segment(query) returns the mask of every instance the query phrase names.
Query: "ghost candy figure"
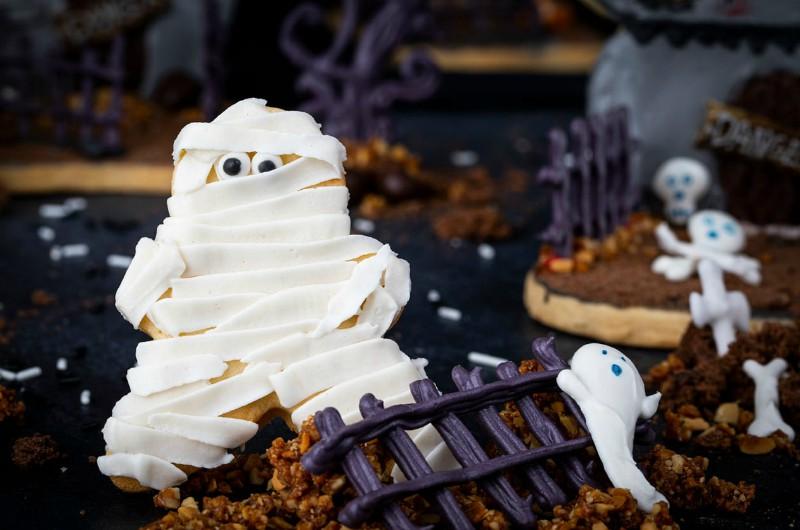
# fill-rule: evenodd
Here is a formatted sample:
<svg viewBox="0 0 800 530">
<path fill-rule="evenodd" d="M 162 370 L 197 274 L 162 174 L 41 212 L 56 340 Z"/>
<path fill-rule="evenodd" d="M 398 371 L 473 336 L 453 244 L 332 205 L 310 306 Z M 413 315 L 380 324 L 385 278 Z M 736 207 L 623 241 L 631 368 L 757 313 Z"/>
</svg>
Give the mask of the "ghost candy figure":
<svg viewBox="0 0 800 530">
<path fill-rule="evenodd" d="M 683 157 L 676 157 L 668 160 L 661 165 L 657 171 L 652 184 L 653 190 L 658 197 L 664 202 L 664 214 L 671 223 L 683 225 L 695 211 L 698 200 L 708 191 L 710 180 L 709 172 L 703 164 L 694 159 Z"/>
<path fill-rule="evenodd" d="M 725 212 L 713 210 L 701 210 L 691 216 L 687 228 L 692 243 L 680 241 L 665 222 L 656 228 L 655 234 L 661 249 L 673 255 L 665 255 L 656 257 L 651 266 L 653 272 L 664 275 L 669 281 L 683 281 L 696 272 L 699 260 L 705 259 L 713 262 L 724 271 L 738 276 L 748 283 L 756 285 L 761 281 L 759 261 L 739 253 L 745 246 L 745 234 L 740 224 L 732 217 Z"/>
<path fill-rule="evenodd" d="M 557 385 L 576 401 L 584 415 L 593 441 L 606 473 L 614 486 L 630 490 L 640 509 L 650 512 L 657 502 L 667 502 L 664 496 L 649 483 L 637 466 L 632 456 L 634 434 L 637 420 L 650 418 L 656 413 L 661 393 L 646 396 L 643 382 L 634 364 L 619 351 L 609 346 L 597 343 L 590 343 L 579 348 L 572 357 L 569 369 L 562 370 L 557 377 Z"/>
</svg>

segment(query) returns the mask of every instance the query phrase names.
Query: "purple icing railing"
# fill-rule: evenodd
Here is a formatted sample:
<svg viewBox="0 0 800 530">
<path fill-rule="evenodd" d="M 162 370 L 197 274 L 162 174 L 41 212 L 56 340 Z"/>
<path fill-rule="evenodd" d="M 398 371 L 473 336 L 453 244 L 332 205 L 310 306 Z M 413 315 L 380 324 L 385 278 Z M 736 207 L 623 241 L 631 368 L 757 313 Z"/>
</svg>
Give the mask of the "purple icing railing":
<svg viewBox="0 0 800 530">
<path fill-rule="evenodd" d="M 441 394 L 431 380 L 425 379 L 412 383 L 410 389 L 416 403 L 385 408 L 375 396 L 368 394 L 361 399 L 360 408 L 364 420 L 346 427 L 337 409 L 329 408 L 316 413 L 315 420 L 321 438 L 302 459 L 302 463 L 310 472 L 319 473 L 341 467 L 359 494 L 340 511 L 338 518 L 343 525 L 356 526 L 379 513 L 389 528 L 407 530 L 417 528 L 401 510 L 396 501 L 417 493 L 426 495 L 450 526 L 457 529 L 473 527 L 448 487 L 475 480 L 516 526 L 530 527 L 536 524 L 531 498 L 521 498 L 512 487 L 506 473 L 512 470 L 528 485 L 536 502 L 546 508 L 565 503 L 570 497 L 543 467 L 543 459 L 554 458 L 559 463 L 567 486 L 574 491 L 584 484 L 597 485 L 608 481 L 604 478 L 594 478 L 577 456 L 577 452 L 593 443 L 589 435 L 568 440 L 557 425 L 536 406 L 531 393 L 560 392 L 555 380 L 559 371 L 567 367 L 555 350 L 553 337 L 535 339 L 532 349 L 534 356 L 546 370 L 521 374 L 514 362 L 506 362 L 497 367 L 498 382 L 484 383 L 479 369 L 469 371 L 459 366 L 453 368 L 452 377 L 458 392 Z M 415 429 L 432 424 L 462 467 L 456 470 L 434 472 L 406 431 Z M 392 455 L 408 480 L 388 485 L 382 484 L 358 444 L 377 438 Z M 530 449 L 501 419 L 496 407 L 510 401 L 515 402 L 525 423 L 542 446 Z M 503 454 L 493 458 L 488 455 L 479 441 L 458 416 L 468 415 L 475 418 L 481 429 Z M 584 418 L 577 404 L 563 392 L 561 397 L 580 425 L 586 430 Z M 595 462 L 591 469 L 603 469 Z M 637 431 L 647 430 L 644 424 Z"/>
<path fill-rule="evenodd" d="M 572 256 L 576 232 L 585 237 L 599 239 L 608 235 L 618 226 L 625 223 L 639 199 L 639 191 L 630 174 L 630 161 L 633 144 L 628 132 L 628 112 L 626 108 L 620 107 L 587 118 L 577 118 L 571 121 L 569 135 L 561 129 L 553 129 L 548 133 L 549 151 L 549 163 L 538 172 L 538 181 L 551 188 L 551 222 L 539 237 L 553 246 L 558 254 L 565 257 Z"/>
</svg>

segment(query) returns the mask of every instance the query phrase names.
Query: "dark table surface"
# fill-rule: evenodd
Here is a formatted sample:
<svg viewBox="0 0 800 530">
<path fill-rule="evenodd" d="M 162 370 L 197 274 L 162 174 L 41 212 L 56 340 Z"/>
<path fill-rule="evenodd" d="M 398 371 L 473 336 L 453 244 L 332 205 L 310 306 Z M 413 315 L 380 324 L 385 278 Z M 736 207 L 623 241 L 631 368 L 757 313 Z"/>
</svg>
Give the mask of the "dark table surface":
<svg viewBox="0 0 800 530">
<path fill-rule="evenodd" d="M 0 367 L 15 370 L 39 365 L 44 374 L 23 384 L 13 384 L 28 407 L 23 426 L 3 425 L 0 435 L 0 528 L 68 529 L 72 528 L 131 529 L 161 516 L 148 495 L 128 495 L 116 490 L 88 459 L 104 452 L 100 429 L 116 401 L 128 391 L 124 373 L 133 364 L 135 344 L 146 337 L 131 328 L 114 309 L 113 296 L 124 271 L 106 267 L 106 257 L 111 253 L 131 255 L 138 237 L 150 236 L 166 214 L 165 197 L 89 196 L 87 210 L 64 220 L 50 221 L 38 217 L 40 204 L 64 200 L 62 196 L 14 197 L 0 212 L 0 314 L 5 320 L 7 342 L 0 341 Z M 536 233 L 546 225 L 548 196 L 532 185 L 522 207 L 508 212 L 518 230 L 514 238 L 494 244 L 497 256 L 491 261 L 481 259 L 473 242 L 456 245 L 436 239 L 425 219 L 379 220 L 373 237 L 387 243 L 412 264 L 412 297 L 398 325 L 389 333 L 411 357 L 426 357 L 430 362 L 427 373 L 445 390 L 452 390 L 448 372 L 454 364 L 466 364 L 467 352 L 478 351 L 516 360 L 527 356 L 532 338 L 552 332 L 529 319 L 522 304 L 523 276 L 537 255 Z M 479 154 L 480 162 L 498 173 L 512 166 L 533 172 L 544 158 L 544 135 L 552 125 L 567 123 L 574 111 L 449 114 L 422 113 L 398 117 L 397 136 L 432 165 L 447 165 L 451 151 L 467 148 Z M 749 514 L 743 516 L 673 511 L 683 528 L 789 528 L 800 523 L 796 498 L 800 490 L 800 466 L 786 456 L 746 457 L 733 453 L 711 453 L 710 471 L 730 481 L 746 480 L 758 483 L 758 494 Z M 67 457 L 57 466 L 44 470 L 23 472 L 11 466 L 8 456 L 13 439 L 36 432 L 53 434 Z M 87 243 L 90 248 L 88 257 L 50 261 L 50 244 Z M 463 311 L 461 322 L 441 320 L 426 295 L 431 288 L 440 291 L 443 303 Z M 624 348 L 642 371 L 662 359 L 666 353 Z M 556 332 L 558 349 L 565 358 L 587 340 Z M 248 445 L 249 451 L 262 451 L 271 436 L 286 429 L 273 425 Z M 32 305 L 31 293 L 38 288 L 56 295 L 57 303 L 42 307 Z M 39 226 L 52 226 L 56 235 L 54 243 L 41 242 L 36 233 Z M 68 377 L 58 373 L 54 365 L 60 356 L 69 359 Z M 91 390 L 91 404 L 82 407 L 79 397 L 83 389 Z M 165 160 L 171 147 L 165 146 Z"/>
</svg>

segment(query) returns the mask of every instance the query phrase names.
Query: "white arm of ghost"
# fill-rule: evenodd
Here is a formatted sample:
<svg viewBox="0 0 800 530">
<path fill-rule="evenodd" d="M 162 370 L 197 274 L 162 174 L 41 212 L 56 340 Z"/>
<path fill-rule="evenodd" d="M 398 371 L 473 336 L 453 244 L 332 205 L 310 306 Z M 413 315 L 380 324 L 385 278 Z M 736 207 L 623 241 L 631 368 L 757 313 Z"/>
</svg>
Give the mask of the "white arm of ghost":
<svg viewBox="0 0 800 530">
<path fill-rule="evenodd" d="M 116 306 L 125 319 L 129 321 L 134 327 L 138 326 L 151 306 L 169 289 L 171 280 L 179 278 L 186 268 L 185 263 L 176 245 L 166 241 L 154 241 L 148 238 L 142 238 L 137 244 L 134 257 L 116 293 Z"/>
<path fill-rule="evenodd" d="M 755 384 L 754 398 L 755 410 L 755 419 L 748 428 L 748 433 L 755 436 L 766 437 L 776 431 L 781 431 L 786 434 L 790 441 L 795 439 L 795 432 L 782 418 L 779 409 L 778 380 L 780 376 L 787 368 L 787 362 L 781 358 L 776 358 L 766 365 L 762 365 L 753 360 L 748 360 L 743 363 L 743 369 Z"/>
<path fill-rule="evenodd" d="M 690 298 L 690 311 L 694 325 L 700 327 L 707 325 L 711 326 L 718 355 L 722 356 L 726 354 L 729 346 L 735 339 L 735 332 L 737 328 L 743 331 L 749 330 L 750 310 L 748 302 L 741 292 L 726 292 L 722 274 L 722 269 L 714 262 L 702 259 L 698 267 L 703 294 L 691 293 Z"/>
<path fill-rule="evenodd" d="M 629 489 L 636 500 L 640 509 L 649 512 L 658 501 L 668 502 L 665 497 L 650 484 L 638 468 L 632 456 L 632 448 L 629 442 L 625 423 L 616 411 L 596 400 L 590 391 L 572 370 L 564 369 L 557 375 L 557 383 L 560 389 L 565 392 L 577 402 L 585 417 L 590 434 L 605 471 L 614 486 Z M 660 394 L 648 397 L 642 402 L 641 413 L 643 417 L 650 417 L 656 411 Z"/>
<path fill-rule="evenodd" d="M 667 279 L 671 281 L 682 281 L 691 277 L 695 270 L 696 266 L 696 261 L 690 258 L 663 255 L 657 257 L 651 265 L 651 269 L 654 273 L 661 274 Z"/>
</svg>

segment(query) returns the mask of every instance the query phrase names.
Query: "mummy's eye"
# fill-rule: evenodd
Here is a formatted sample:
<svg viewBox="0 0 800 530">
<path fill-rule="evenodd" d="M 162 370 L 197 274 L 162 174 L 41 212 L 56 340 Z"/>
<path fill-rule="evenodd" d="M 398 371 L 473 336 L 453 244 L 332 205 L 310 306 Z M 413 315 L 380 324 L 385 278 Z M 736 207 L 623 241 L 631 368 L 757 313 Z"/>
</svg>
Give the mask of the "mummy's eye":
<svg viewBox="0 0 800 530">
<path fill-rule="evenodd" d="M 254 174 L 269 172 L 283 165 L 281 158 L 279 156 L 267 153 L 256 153 L 252 161 L 252 170 Z"/>
<path fill-rule="evenodd" d="M 219 179 L 222 180 L 248 175 L 250 171 L 250 159 L 247 153 L 229 153 L 219 158 L 216 167 L 216 171 Z"/>
</svg>

